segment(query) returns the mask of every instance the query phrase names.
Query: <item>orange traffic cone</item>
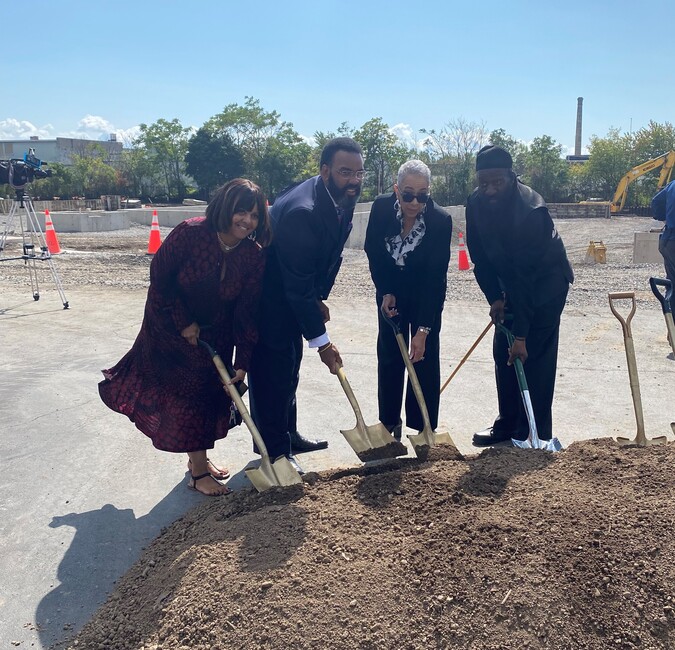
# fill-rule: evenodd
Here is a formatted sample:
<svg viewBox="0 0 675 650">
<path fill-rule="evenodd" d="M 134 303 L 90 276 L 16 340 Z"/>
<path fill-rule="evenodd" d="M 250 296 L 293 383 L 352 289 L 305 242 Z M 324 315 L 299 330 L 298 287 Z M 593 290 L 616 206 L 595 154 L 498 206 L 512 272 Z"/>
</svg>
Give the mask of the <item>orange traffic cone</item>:
<svg viewBox="0 0 675 650">
<path fill-rule="evenodd" d="M 464 243 L 463 238 L 463 234 L 460 232 L 458 236 L 459 238 L 458 268 L 460 270 L 469 270 L 470 266 L 466 249 Z"/>
<path fill-rule="evenodd" d="M 45 210 L 45 239 L 49 253 L 52 255 L 56 255 L 61 253 L 61 249 L 58 240 L 50 215 L 49 210 Z"/>
<path fill-rule="evenodd" d="M 154 255 L 157 251 L 161 245 L 161 237 L 159 227 L 157 212 L 156 210 L 153 210 L 153 215 L 151 229 L 149 239 L 147 254 Z"/>
</svg>

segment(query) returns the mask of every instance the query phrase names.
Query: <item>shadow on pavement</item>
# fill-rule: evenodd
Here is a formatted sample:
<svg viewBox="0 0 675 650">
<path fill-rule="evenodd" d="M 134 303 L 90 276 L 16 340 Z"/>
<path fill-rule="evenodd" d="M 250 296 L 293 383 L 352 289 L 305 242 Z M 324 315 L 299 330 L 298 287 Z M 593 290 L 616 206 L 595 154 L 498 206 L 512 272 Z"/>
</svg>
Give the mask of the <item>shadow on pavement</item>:
<svg viewBox="0 0 675 650">
<path fill-rule="evenodd" d="M 113 589 L 116 581 L 130 568 L 139 557 L 143 548 L 159 535 L 161 529 L 169 525 L 207 497 L 199 497 L 185 487 L 185 482 L 181 480 L 147 515 L 137 518 L 132 509 L 120 509 L 108 503 L 100 509 L 54 517 L 49 525 L 53 528 L 70 526 L 76 529 L 75 535 L 58 568 L 57 577 L 60 582 L 54 589 L 44 596 L 38 605 L 35 617 L 43 647 L 58 646 L 80 630 Z"/>
</svg>

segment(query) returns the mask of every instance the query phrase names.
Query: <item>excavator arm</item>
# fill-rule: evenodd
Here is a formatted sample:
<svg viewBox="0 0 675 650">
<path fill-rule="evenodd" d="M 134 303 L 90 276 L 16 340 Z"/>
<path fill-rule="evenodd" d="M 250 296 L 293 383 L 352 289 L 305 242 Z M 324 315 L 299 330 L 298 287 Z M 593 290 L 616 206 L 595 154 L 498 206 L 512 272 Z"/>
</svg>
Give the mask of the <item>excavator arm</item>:
<svg viewBox="0 0 675 650">
<path fill-rule="evenodd" d="M 675 149 L 671 151 L 634 167 L 621 178 L 618 185 L 611 203 L 610 210 L 611 214 L 617 214 L 623 209 L 626 199 L 629 185 L 638 178 L 647 173 L 662 166 L 659 178 L 657 189 L 661 189 L 670 181 L 675 163 Z"/>
</svg>

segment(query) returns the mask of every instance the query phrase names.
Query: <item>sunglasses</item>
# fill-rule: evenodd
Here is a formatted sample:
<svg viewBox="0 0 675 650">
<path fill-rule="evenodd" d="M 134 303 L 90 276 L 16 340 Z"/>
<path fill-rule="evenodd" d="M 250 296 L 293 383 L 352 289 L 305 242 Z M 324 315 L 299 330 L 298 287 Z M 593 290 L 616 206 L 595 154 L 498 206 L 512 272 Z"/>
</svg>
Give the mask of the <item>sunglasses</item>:
<svg viewBox="0 0 675 650">
<path fill-rule="evenodd" d="M 409 203 L 416 199 L 417 199 L 418 203 L 422 204 L 426 203 L 429 199 L 429 194 L 425 193 L 415 194 L 411 192 L 401 192 L 401 198 L 403 202 Z"/>
</svg>

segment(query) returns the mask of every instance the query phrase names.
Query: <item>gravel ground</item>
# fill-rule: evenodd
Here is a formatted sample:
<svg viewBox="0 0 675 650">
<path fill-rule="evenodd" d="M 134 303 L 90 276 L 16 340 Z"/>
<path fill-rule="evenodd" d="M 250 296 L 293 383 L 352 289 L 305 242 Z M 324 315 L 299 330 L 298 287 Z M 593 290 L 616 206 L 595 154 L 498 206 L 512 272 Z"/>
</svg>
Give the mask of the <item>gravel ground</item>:
<svg viewBox="0 0 675 650">
<path fill-rule="evenodd" d="M 638 217 L 621 217 L 610 219 L 582 219 L 557 220 L 556 225 L 565 243 L 576 279 L 567 304 L 575 307 L 606 306 L 608 291 L 635 291 L 638 302 L 647 308 L 660 309 L 659 305 L 652 295 L 648 283 L 649 276 L 665 277 L 662 264 L 632 264 L 634 232 L 647 232 L 660 224 L 650 219 Z M 59 275 L 66 291 L 69 286 L 97 285 L 136 289 L 147 289 L 151 257 L 145 254 L 150 230 L 147 226 L 135 225 L 125 230 L 95 233 L 69 233 L 58 236 L 63 253 L 54 259 L 54 268 Z M 345 260 L 332 294 L 339 297 L 373 298 L 373 290 L 366 257 L 362 250 L 346 249 Z M 453 256 L 448 274 L 449 288 L 447 301 L 484 301 L 472 273 L 457 269 L 457 233 L 464 230 L 464 222 L 456 219 L 453 240 Z M 0 282 L 17 286 L 29 284 L 28 274 L 20 261 L 8 261 L 0 266 Z M 589 241 L 602 241 L 606 247 L 607 264 L 590 264 L 583 262 Z M 38 261 L 38 277 L 43 286 L 51 286 L 52 280 L 48 265 Z M 20 243 L 19 238 L 9 236 L 5 256 L 17 255 Z M 170 232 L 170 228 L 160 228 L 163 239 Z"/>
</svg>

